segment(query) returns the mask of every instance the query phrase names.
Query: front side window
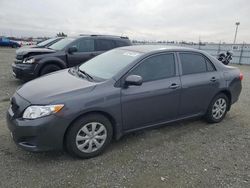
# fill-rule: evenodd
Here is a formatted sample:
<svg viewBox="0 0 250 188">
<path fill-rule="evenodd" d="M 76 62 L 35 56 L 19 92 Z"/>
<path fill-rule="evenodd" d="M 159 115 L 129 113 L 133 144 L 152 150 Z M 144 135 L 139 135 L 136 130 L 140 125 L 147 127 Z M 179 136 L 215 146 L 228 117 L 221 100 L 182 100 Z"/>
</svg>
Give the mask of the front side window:
<svg viewBox="0 0 250 188">
<path fill-rule="evenodd" d="M 76 47 L 77 48 L 77 52 L 93 52 L 94 50 L 94 40 L 92 39 L 81 39 L 77 41 L 72 44 L 72 47 Z"/>
<path fill-rule="evenodd" d="M 105 51 L 115 48 L 115 42 L 113 40 L 101 39 L 97 39 L 96 42 L 96 51 Z"/>
<path fill-rule="evenodd" d="M 7 38 L 2 38 L 2 41 L 5 42 L 9 42 L 9 39 Z"/>
<path fill-rule="evenodd" d="M 142 77 L 143 78 L 143 82 L 158 80 L 175 76 L 175 63 L 174 54 L 160 54 L 162 55 L 158 55 L 151 57 L 148 58 L 142 62 L 130 72 L 130 75 L 138 75 Z"/>
<path fill-rule="evenodd" d="M 205 58 L 202 56 L 198 54 L 186 53 L 179 53 L 182 67 L 182 71 L 183 75 L 199 73 L 205 72 L 207 71 L 207 67 Z"/>
</svg>

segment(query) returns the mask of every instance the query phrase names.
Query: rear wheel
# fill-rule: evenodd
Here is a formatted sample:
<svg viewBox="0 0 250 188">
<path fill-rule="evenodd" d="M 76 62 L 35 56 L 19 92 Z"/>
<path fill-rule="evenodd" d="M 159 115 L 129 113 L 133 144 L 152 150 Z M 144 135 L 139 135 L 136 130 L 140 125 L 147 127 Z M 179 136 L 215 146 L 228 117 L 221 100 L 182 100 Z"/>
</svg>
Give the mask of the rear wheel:
<svg viewBox="0 0 250 188">
<path fill-rule="evenodd" d="M 75 156 L 82 158 L 89 158 L 94 157 L 102 153 L 107 146 L 108 146 L 111 141 L 113 133 L 113 131 L 112 126 L 110 122 L 105 116 L 97 114 L 92 114 L 90 115 L 84 116 L 76 121 L 67 132 L 65 142 L 67 151 L 72 155 Z"/>
<path fill-rule="evenodd" d="M 221 93 L 214 97 L 214 98 L 210 104 L 206 115 L 206 120 L 210 123 L 217 123 L 223 120 L 227 112 L 229 105 L 229 100 L 227 96 L 225 94 Z"/>
<path fill-rule="evenodd" d="M 48 65 L 45 66 L 45 68 L 44 66 L 40 72 L 40 76 L 47 74 L 52 72 L 57 71 L 61 69 L 59 66 L 52 64 Z"/>
</svg>

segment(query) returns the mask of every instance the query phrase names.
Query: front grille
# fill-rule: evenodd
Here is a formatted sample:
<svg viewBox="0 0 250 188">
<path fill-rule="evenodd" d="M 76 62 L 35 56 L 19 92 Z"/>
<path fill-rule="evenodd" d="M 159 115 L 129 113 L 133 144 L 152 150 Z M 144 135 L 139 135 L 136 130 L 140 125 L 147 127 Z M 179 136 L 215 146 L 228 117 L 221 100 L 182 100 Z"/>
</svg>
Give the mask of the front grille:
<svg viewBox="0 0 250 188">
<path fill-rule="evenodd" d="M 23 55 L 16 55 L 16 59 L 19 60 L 23 60 Z"/>
<path fill-rule="evenodd" d="M 23 55 L 16 55 L 16 59 L 13 61 L 17 64 L 24 62 L 23 61 L 23 57 L 24 59 Z"/>
<path fill-rule="evenodd" d="M 16 59 L 14 60 L 15 64 L 18 64 L 24 62 L 22 60 L 18 60 Z"/>
</svg>

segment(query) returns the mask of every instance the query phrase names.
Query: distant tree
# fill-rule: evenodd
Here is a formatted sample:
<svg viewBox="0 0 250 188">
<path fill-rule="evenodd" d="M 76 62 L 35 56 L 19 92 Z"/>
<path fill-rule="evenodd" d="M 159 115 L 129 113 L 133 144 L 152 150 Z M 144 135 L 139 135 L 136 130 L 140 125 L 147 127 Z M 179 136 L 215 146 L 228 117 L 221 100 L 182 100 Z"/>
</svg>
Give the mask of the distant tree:
<svg viewBox="0 0 250 188">
<path fill-rule="evenodd" d="M 61 32 L 57 33 L 57 37 L 66 37 L 68 36 L 64 33 L 62 32 L 60 33 Z"/>
</svg>

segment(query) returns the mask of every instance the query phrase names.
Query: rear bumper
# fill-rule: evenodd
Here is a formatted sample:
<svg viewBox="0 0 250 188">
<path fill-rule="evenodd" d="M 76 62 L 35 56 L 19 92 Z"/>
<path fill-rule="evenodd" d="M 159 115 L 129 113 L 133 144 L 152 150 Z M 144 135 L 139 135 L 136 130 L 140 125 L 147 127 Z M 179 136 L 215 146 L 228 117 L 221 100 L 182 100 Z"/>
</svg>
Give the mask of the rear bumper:
<svg viewBox="0 0 250 188">
<path fill-rule="evenodd" d="M 23 80 L 29 80 L 33 79 L 37 77 L 36 70 L 36 66 L 38 65 L 34 64 L 20 64 L 22 63 L 18 64 L 14 63 L 12 65 L 13 76 L 16 78 Z"/>
<path fill-rule="evenodd" d="M 241 93 L 242 89 L 242 85 L 241 81 L 234 81 L 236 82 L 232 82 L 230 86 L 230 91 L 232 96 L 231 97 L 231 104 L 233 104 L 237 102 Z"/>
<path fill-rule="evenodd" d="M 25 120 L 21 118 L 14 118 L 14 115 L 10 107 L 7 113 L 6 118 L 8 127 L 15 143 L 24 150 L 36 152 L 42 151 L 57 150 L 63 150 L 63 145 L 64 135 L 68 126 L 68 122 L 63 119 L 63 118 L 52 115 L 40 118 L 33 120 Z"/>
</svg>

